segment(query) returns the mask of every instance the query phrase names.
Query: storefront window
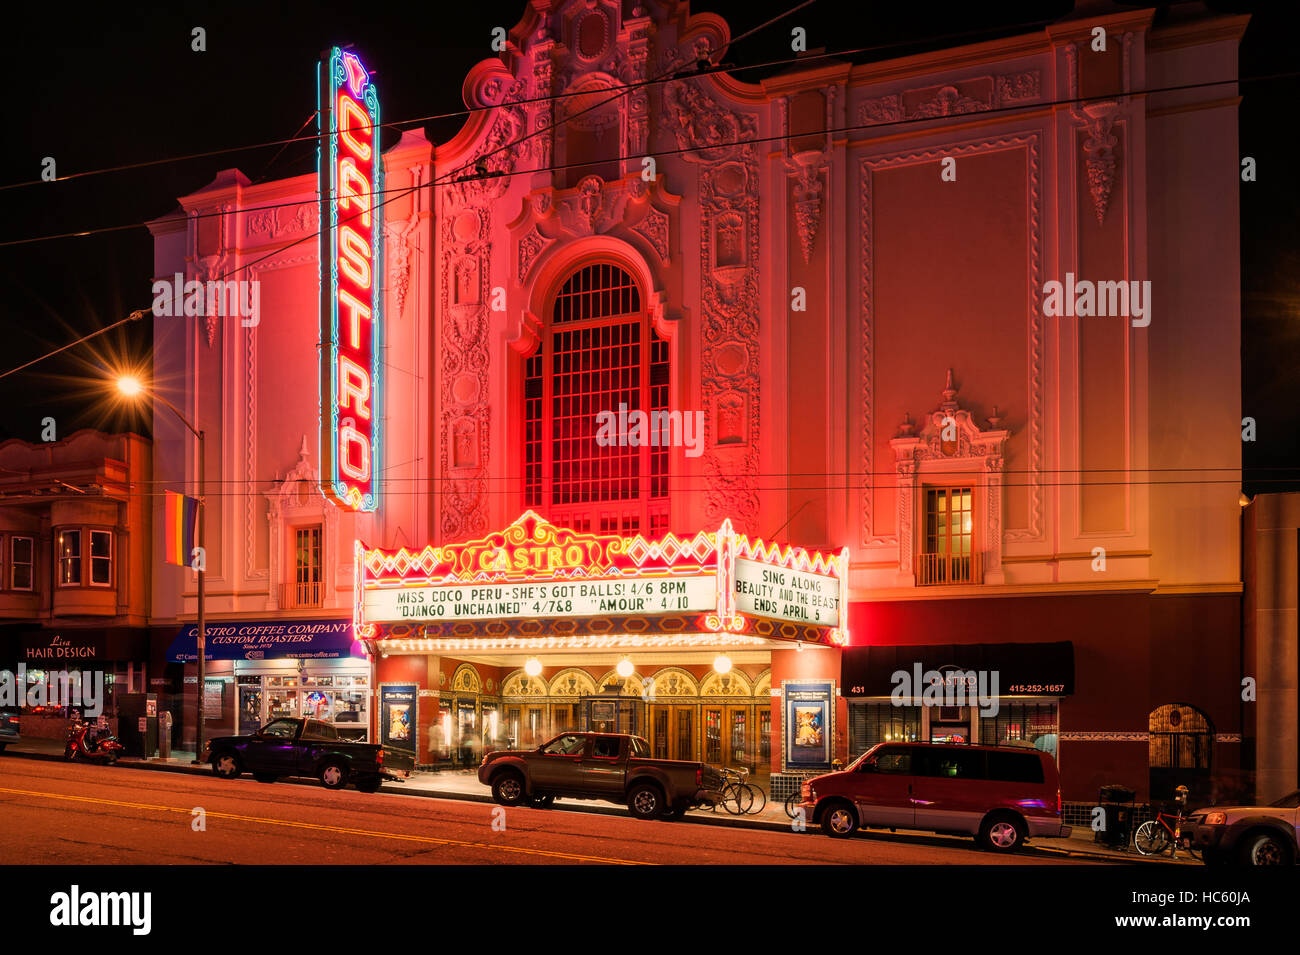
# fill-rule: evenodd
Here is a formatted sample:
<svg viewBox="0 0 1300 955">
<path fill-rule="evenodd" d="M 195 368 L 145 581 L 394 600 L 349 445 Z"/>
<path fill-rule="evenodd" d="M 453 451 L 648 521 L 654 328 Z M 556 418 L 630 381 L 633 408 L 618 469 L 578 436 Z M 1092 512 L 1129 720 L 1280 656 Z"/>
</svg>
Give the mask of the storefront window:
<svg viewBox="0 0 1300 955">
<path fill-rule="evenodd" d="M 984 745 L 1012 745 L 1031 746 L 1056 758 L 1058 737 L 1058 706 L 1054 703 L 1020 703 L 1002 702 L 996 716 L 982 717 L 980 721 L 980 743 Z"/>
<path fill-rule="evenodd" d="M 911 742 L 921 739 L 921 706 L 896 706 L 888 702 L 870 703 L 851 703 L 849 707 L 849 755 L 851 760 L 878 743 L 887 742 Z"/>
</svg>

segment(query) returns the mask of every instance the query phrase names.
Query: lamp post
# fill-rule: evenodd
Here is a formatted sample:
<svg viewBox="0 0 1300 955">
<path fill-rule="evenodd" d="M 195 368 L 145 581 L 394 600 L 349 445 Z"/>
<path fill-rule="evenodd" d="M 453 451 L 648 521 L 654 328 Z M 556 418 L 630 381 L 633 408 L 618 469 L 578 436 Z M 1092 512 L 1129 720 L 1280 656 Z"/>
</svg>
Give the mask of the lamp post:
<svg viewBox="0 0 1300 955">
<path fill-rule="evenodd" d="M 199 764 L 202 756 L 204 736 L 205 656 L 205 599 L 206 553 L 204 546 L 205 496 L 205 433 L 194 426 L 172 402 L 141 383 L 137 377 L 127 375 L 119 377 L 116 382 L 119 392 L 128 397 L 135 397 L 143 393 L 166 406 L 197 439 L 199 448 L 197 524 L 196 544 L 201 554 L 197 569 L 197 621 L 196 656 L 197 668 L 196 735 L 195 755 L 192 764 Z"/>
</svg>

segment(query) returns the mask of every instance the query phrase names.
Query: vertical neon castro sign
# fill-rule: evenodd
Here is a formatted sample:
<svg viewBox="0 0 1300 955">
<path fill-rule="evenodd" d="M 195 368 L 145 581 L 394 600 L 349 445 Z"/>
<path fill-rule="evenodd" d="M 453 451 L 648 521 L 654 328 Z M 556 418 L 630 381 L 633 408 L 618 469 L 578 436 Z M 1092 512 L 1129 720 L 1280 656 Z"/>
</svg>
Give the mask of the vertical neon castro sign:
<svg viewBox="0 0 1300 955">
<path fill-rule="evenodd" d="M 328 96 L 320 111 L 319 171 L 322 226 L 320 244 L 321 272 L 321 482 L 323 494 L 340 505 L 360 512 L 377 509 L 381 442 L 380 428 L 382 290 L 380 286 L 382 247 L 382 211 L 377 197 L 382 191 L 378 94 L 357 54 L 334 47 L 319 84 L 321 97 Z"/>
</svg>

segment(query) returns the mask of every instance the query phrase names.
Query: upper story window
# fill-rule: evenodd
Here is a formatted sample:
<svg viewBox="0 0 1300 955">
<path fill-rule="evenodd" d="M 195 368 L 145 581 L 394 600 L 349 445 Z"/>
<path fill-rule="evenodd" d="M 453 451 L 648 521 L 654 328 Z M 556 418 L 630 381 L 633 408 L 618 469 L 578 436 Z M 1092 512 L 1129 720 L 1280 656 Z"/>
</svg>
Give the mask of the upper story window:
<svg viewBox="0 0 1300 955">
<path fill-rule="evenodd" d="M 58 545 L 60 584 L 64 586 L 79 586 L 82 582 L 82 536 L 80 530 L 63 530 L 58 533 Z"/>
<path fill-rule="evenodd" d="M 917 562 L 917 585 L 980 582 L 980 576 L 974 538 L 973 505 L 973 489 L 969 487 L 925 487 L 924 492 L 924 534 L 922 538 L 922 549 Z"/>
<path fill-rule="evenodd" d="M 80 527 L 60 529 L 56 536 L 56 546 L 60 586 L 88 586 L 106 587 L 113 586 L 114 540 L 114 531 Z"/>
<path fill-rule="evenodd" d="M 14 590 L 31 591 L 34 586 L 34 537 L 12 536 L 10 542 L 9 587 Z"/>
<path fill-rule="evenodd" d="M 321 607 L 322 587 L 322 529 L 320 525 L 294 528 L 294 580 L 292 584 L 293 591 L 287 605 L 293 607 Z"/>
<path fill-rule="evenodd" d="M 112 584 L 113 539 L 112 533 L 108 531 L 92 530 L 90 534 L 90 585 L 95 586 L 108 586 Z"/>
<path fill-rule="evenodd" d="M 602 414 L 667 411 L 669 386 L 668 346 L 651 328 L 640 289 L 630 274 L 614 264 L 600 263 L 580 267 L 565 279 L 554 298 L 549 324 L 536 351 L 524 361 L 524 504 L 544 514 L 555 524 L 587 532 L 663 534 L 668 528 L 668 447 L 638 442 L 631 427 L 617 426 L 614 442 L 603 446 L 596 441 Z"/>
</svg>

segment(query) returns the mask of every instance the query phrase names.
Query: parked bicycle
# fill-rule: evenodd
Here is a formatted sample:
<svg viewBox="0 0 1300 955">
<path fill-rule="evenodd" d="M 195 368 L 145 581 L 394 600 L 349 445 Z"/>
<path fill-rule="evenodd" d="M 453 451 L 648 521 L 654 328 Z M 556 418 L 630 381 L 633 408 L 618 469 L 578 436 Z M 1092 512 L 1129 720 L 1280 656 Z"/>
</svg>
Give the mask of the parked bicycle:
<svg viewBox="0 0 1300 955">
<path fill-rule="evenodd" d="M 1179 786 L 1175 792 L 1175 801 L 1177 805 L 1177 811 L 1174 815 L 1158 811 L 1156 819 L 1145 822 L 1134 832 L 1134 846 L 1142 855 L 1158 855 L 1168 850 L 1172 860 L 1176 855 L 1181 835 L 1181 820 L 1185 809 L 1189 791 L 1186 786 Z M 1200 851 L 1188 845 L 1188 852 L 1195 858 L 1199 858 Z"/>
<path fill-rule="evenodd" d="M 718 803 L 728 812 L 736 815 L 761 813 L 766 806 L 766 795 L 762 788 L 747 782 L 748 769 L 735 770 L 723 768 L 724 783 L 721 789 L 721 798 Z"/>
</svg>

